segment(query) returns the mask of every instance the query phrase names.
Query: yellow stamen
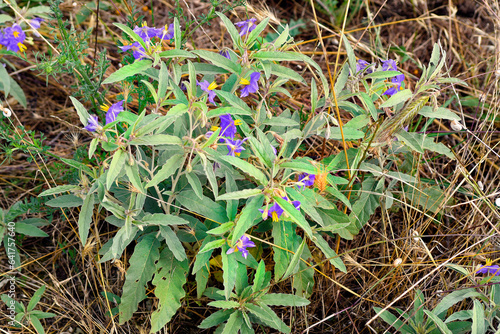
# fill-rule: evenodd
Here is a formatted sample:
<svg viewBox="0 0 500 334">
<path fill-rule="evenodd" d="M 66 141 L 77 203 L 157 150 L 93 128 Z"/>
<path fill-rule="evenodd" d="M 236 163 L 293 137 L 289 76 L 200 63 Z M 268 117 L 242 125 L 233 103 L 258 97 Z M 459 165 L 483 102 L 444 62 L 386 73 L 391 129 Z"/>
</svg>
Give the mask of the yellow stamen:
<svg viewBox="0 0 500 334">
<path fill-rule="evenodd" d="M 251 82 L 247 79 L 243 78 L 240 79 L 240 84 L 245 85 L 249 85 L 250 83 Z"/>
<path fill-rule="evenodd" d="M 212 90 L 218 87 L 218 86 L 215 81 L 213 82 L 209 85 L 207 89 L 210 90 Z"/>
<path fill-rule="evenodd" d="M 145 21 L 142 22 L 142 27 L 146 27 L 147 26 L 147 22 Z"/>
<path fill-rule="evenodd" d="M 212 126 L 210 130 L 215 132 L 216 131 L 220 128 L 216 126 Z"/>
<path fill-rule="evenodd" d="M 235 152 L 235 155 L 239 157 L 241 153 L 237 152 Z"/>
<path fill-rule="evenodd" d="M 486 259 L 485 267 L 486 266 L 491 266 L 493 262 L 491 259 Z"/>
<path fill-rule="evenodd" d="M 241 125 L 242 123 L 242 121 L 238 119 L 239 120 L 235 120 L 234 123 L 236 125 Z"/>
<path fill-rule="evenodd" d="M 27 50 L 27 48 L 24 44 L 20 43 L 16 44 L 18 45 L 20 52 L 23 52 Z"/>
<path fill-rule="evenodd" d="M 279 219 L 278 215 L 276 211 L 273 211 L 272 214 L 272 221 L 274 222 L 278 222 L 279 220 Z"/>
<path fill-rule="evenodd" d="M 106 111 L 108 111 L 110 107 L 106 104 L 102 104 L 104 105 L 101 105 L 101 110 L 108 112 Z"/>
<path fill-rule="evenodd" d="M 18 31 L 14 31 L 13 34 L 16 39 L 19 35 L 19 32 Z"/>
</svg>

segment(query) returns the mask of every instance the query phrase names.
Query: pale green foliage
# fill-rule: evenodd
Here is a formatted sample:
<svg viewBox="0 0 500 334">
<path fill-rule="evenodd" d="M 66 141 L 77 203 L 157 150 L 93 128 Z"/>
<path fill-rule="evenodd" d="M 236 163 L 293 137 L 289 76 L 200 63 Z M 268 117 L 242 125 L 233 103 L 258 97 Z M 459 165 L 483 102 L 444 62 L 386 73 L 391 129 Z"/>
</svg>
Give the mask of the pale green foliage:
<svg viewBox="0 0 500 334">
<path fill-rule="evenodd" d="M 261 21 L 249 35 L 240 36 L 238 30 L 227 17 L 218 13 L 233 42 L 233 50 L 228 51 L 229 58 L 206 50 L 184 50 L 179 21 L 174 21 L 174 49 L 149 48 L 143 59 L 123 67 L 108 77 L 104 84 L 127 81 L 129 85 L 139 76 L 139 83 L 150 95 L 147 107 L 135 113 L 125 109 L 113 122 L 98 129 L 89 150 L 89 157 L 94 156 L 98 146 L 105 152 L 101 164 L 91 167 L 70 159 L 62 160 L 81 171 L 81 179 L 78 185 L 62 186 L 46 191 L 42 195 L 59 195 L 47 203 L 55 207 L 82 207 L 78 224 L 80 238 L 85 244 L 92 222 L 92 211 L 97 208 L 107 215 L 106 221 L 118 228 L 115 236 L 105 244 L 99 252 L 102 261 L 120 258 L 128 245 L 135 244 L 119 305 L 119 323 L 128 322 L 146 296 L 146 289 L 152 285 L 158 303 L 151 315 L 151 332 L 159 331 L 170 321 L 186 296 L 184 288 L 190 267 L 195 276 L 198 299 L 204 294 L 214 300 L 208 305 L 222 309 L 204 319 L 200 328 L 218 327 L 220 333 L 253 333 L 252 323 L 260 323 L 286 334 L 292 330 L 268 306 L 306 306 L 314 288 L 314 269 L 311 264 L 312 252 L 321 254 L 338 270 L 349 273 L 340 256 L 331 247 L 331 238 L 337 236 L 350 240 L 359 232 L 381 204 L 381 198 L 398 196 L 402 185 L 416 187 L 416 177 L 392 169 L 390 158 L 401 154 L 425 154 L 429 149 L 452 157 L 450 149 L 423 135 L 398 132 L 420 112 L 424 115 L 450 118 L 449 112 L 439 109 L 435 115 L 425 106 L 441 77 L 439 70 L 444 58 L 438 51 L 436 65 L 426 70 L 417 92 L 404 89 L 390 98 L 380 96 L 388 84 L 383 80 L 399 75 L 398 71 L 376 71 L 370 74 L 356 73 L 356 56 L 347 43 L 348 62 L 343 65 L 334 87 L 339 105 L 354 116 L 343 127 L 344 139 L 355 144 L 348 154 L 353 183 L 346 174 L 332 175 L 348 167 L 343 153 L 326 158 L 320 162 L 298 155 L 308 138 L 319 136 L 337 140 L 342 140 L 339 122 L 326 111 L 335 107 L 328 82 L 320 66 L 308 57 L 293 50 L 288 27 L 283 28 L 275 43 L 260 43 L 259 35 L 268 26 L 268 20 Z M 274 107 L 279 93 L 289 97 L 291 89 L 308 85 L 301 75 L 280 63 L 291 61 L 305 64 L 317 80 L 311 82 L 311 109 L 303 112 L 286 109 L 276 116 Z M 293 294 L 271 294 L 272 284 L 290 279 Z M 90 113 L 77 100 L 72 99 L 83 126 L 88 124 Z M 260 77 L 248 98 L 241 98 L 246 82 L 258 72 Z M 144 41 L 127 26 L 116 24 L 128 37 L 144 46 Z M 398 114 L 379 125 L 383 107 L 393 107 Z M 316 182 L 306 186 L 298 180 L 302 173 L 315 174 Z M 224 117 L 234 123 L 234 133 L 221 128 Z M 213 287 L 213 277 L 221 278 L 223 291 Z M 370 156 L 370 162 L 365 161 L 372 148 L 381 151 L 379 157 Z M 216 82 L 204 91 L 196 83 Z M 243 236 L 257 246 L 241 246 Z M 273 256 L 274 268 L 265 262 L 270 252 Z M 348 199 L 347 188 L 350 184 L 355 189 Z M 350 212 L 339 211 L 338 204 L 346 207 Z M 214 275 L 214 267 L 221 267 L 218 276 Z M 386 201 L 386 207 L 390 209 L 394 202 Z M 268 241 L 261 243 L 270 229 Z M 394 134 L 401 138 L 399 142 L 393 140 Z M 362 106 L 355 104 L 357 96 Z M 428 210 L 440 210 L 432 206 Z"/>
</svg>

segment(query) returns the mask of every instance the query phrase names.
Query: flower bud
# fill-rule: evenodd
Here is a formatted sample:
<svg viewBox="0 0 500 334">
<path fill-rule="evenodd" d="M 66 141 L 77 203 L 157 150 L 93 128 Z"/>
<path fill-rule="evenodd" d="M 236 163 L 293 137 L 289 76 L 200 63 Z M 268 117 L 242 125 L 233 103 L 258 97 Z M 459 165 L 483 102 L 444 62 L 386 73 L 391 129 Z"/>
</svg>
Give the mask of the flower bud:
<svg viewBox="0 0 500 334">
<path fill-rule="evenodd" d="M 465 128 L 464 127 L 461 123 L 455 120 L 453 120 L 452 122 L 451 120 L 450 126 L 452 129 L 452 130 L 456 131 L 460 131 Z"/>
<path fill-rule="evenodd" d="M 10 117 L 12 115 L 12 111 L 8 108 L 6 108 L 2 107 L 3 116 L 6 117 Z"/>
</svg>

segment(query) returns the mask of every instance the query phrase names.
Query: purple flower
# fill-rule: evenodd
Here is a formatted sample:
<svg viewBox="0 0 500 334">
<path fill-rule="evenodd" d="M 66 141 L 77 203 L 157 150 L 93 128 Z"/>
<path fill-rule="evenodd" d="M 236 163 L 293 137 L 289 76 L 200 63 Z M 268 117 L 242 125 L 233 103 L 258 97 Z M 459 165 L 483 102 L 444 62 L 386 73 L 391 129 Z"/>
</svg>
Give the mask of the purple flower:
<svg viewBox="0 0 500 334">
<path fill-rule="evenodd" d="M 197 83 L 204 92 L 208 93 L 208 100 L 213 104 L 215 104 L 214 99 L 216 95 L 216 94 L 213 90 L 218 87 L 214 80 L 214 82 L 210 83 L 206 80 L 201 81 L 203 82 L 199 82 Z"/>
<path fill-rule="evenodd" d="M 224 138 L 224 139 L 229 150 L 229 153 L 226 155 L 234 156 L 232 157 L 238 156 L 242 153 L 240 152 L 246 149 L 242 147 L 243 143 L 249 138 L 246 138 L 242 140 L 234 140 L 226 138 Z"/>
<path fill-rule="evenodd" d="M 250 240 L 246 235 L 243 235 L 237 242 L 234 247 L 229 249 L 226 253 L 226 254 L 230 254 L 236 251 L 240 251 L 241 252 L 243 257 L 246 259 L 249 253 L 247 249 L 248 248 L 256 247 L 255 243 Z"/>
<path fill-rule="evenodd" d="M 391 81 L 394 85 L 386 90 L 383 94 L 383 95 L 387 95 L 391 96 L 397 93 L 401 88 L 401 86 L 405 78 L 405 75 L 403 74 L 399 74 L 401 75 L 397 75 L 391 79 Z"/>
<path fill-rule="evenodd" d="M 164 29 L 157 29 L 157 37 L 164 40 L 174 38 L 174 25 L 173 23 L 169 25 L 165 25 Z"/>
<path fill-rule="evenodd" d="M 101 110 L 106 111 L 106 125 L 110 123 L 115 121 L 118 114 L 123 111 L 123 100 L 118 102 L 111 105 L 110 107 L 106 105 L 101 106 Z"/>
<path fill-rule="evenodd" d="M 157 29 L 153 27 L 148 27 L 146 22 L 144 22 L 141 27 L 136 26 L 133 30 L 133 32 L 134 32 L 146 42 L 150 40 L 151 38 L 156 37 L 159 33 L 161 36 L 162 31 L 161 29 Z"/>
<path fill-rule="evenodd" d="M 129 45 L 120 46 L 120 49 L 123 51 L 127 51 L 131 49 L 132 49 L 133 53 L 133 57 L 137 60 L 139 60 L 145 57 L 146 54 L 144 49 L 139 42 L 135 42 Z"/>
<path fill-rule="evenodd" d="M 494 274 L 494 276 L 500 276 L 500 266 L 498 265 L 484 265 L 486 266 L 482 266 L 478 271 L 477 269 L 476 273 L 490 274 Z"/>
<path fill-rule="evenodd" d="M 250 76 L 250 80 L 243 78 L 240 80 L 240 84 L 244 85 L 241 89 L 241 97 L 245 97 L 249 95 L 249 93 L 254 93 L 258 91 L 258 81 L 260 78 L 260 73 L 258 72 L 252 72 Z"/>
<path fill-rule="evenodd" d="M 222 50 L 218 53 L 221 55 L 230 60 L 231 60 L 230 54 L 228 50 Z"/>
<path fill-rule="evenodd" d="M 366 68 L 371 65 L 371 64 L 364 60 L 360 59 L 357 61 L 356 68 L 356 73 L 360 72 L 361 71 L 365 70 L 365 68 Z M 366 72 L 368 74 L 373 72 L 373 70 L 371 67 L 367 69 Z"/>
<path fill-rule="evenodd" d="M 277 156 L 277 151 L 275 147 L 271 145 L 270 145 L 275 157 Z"/>
<path fill-rule="evenodd" d="M 40 35 L 36 30 L 40 28 L 41 24 L 44 20 L 45 19 L 39 18 L 34 18 L 29 21 L 29 22 L 31 26 L 34 30 L 34 35 L 36 36 L 40 36 Z"/>
<path fill-rule="evenodd" d="M 235 26 L 237 26 L 241 28 L 240 34 L 238 35 L 243 36 L 252 31 L 256 28 L 255 21 L 256 23 L 256 18 L 253 18 L 251 19 L 235 23 Z"/>
<path fill-rule="evenodd" d="M 401 86 L 405 78 L 404 74 L 399 74 L 401 75 L 397 75 L 391 79 L 392 84 L 394 84 L 394 85 L 386 90 L 382 95 L 387 95 L 391 96 L 397 93 L 401 88 Z M 397 67 L 395 61 L 391 59 L 384 61 L 381 62 L 383 63 L 382 67 L 382 71 L 386 71 L 390 70 L 397 71 Z"/>
<path fill-rule="evenodd" d="M 316 175 L 315 174 L 311 174 L 305 173 L 300 175 L 298 183 L 299 182 L 301 182 L 303 184 L 298 186 L 299 189 L 304 188 L 305 190 L 305 187 L 314 185 L 314 183 Z"/>
<path fill-rule="evenodd" d="M 41 25 L 41 21 L 42 22 L 45 20 L 41 18 L 34 18 L 29 21 L 32 27 L 32 28 L 37 29 L 39 29 Z"/>
<path fill-rule="evenodd" d="M 275 222 L 279 221 L 279 219 L 283 213 L 284 211 L 279 204 L 275 202 L 267 212 L 267 216 L 264 218 L 266 219 L 270 216 L 272 217 L 272 221 Z M 300 201 L 292 201 L 292 203 L 297 210 L 300 210 Z M 259 209 L 260 212 L 263 213 L 265 212 L 264 209 Z M 281 198 L 285 199 L 284 200 L 288 201 L 288 199 L 286 196 Z"/>
<path fill-rule="evenodd" d="M 237 131 L 236 125 L 242 124 L 240 120 L 233 120 L 230 114 L 225 114 L 227 115 L 223 115 L 219 116 L 220 120 L 221 131 L 220 135 L 224 137 L 228 137 L 232 139 L 234 139 L 234 137 Z"/>
<path fill-rule="evenodd" d="M 15 24 L 11 27 L 4 28 L 3 35 L 0 39 L 0 44 L 6 47 L 8 51 L 18 52 L 19 51 L 24 52 L 27 48 L 23 43 L 26 38 L 25 34 L 21 27 L 17 24 Z"/>
<path fill-rule="evenodd" d="M 95 115 L 90 115 L 89 119 L 87 121 L 87 125 L 83 128 L 91 132 L 95 132 L 100 126 L 98 122 L 98 117 Z"/>
<path fill-rule="evenodd" d="M 382 71 L 386 71 L 390 70 L 397 71 L 397 68 L 395 60 L 389 59 L 390 60 L 382 61 Z"/>
</svg>

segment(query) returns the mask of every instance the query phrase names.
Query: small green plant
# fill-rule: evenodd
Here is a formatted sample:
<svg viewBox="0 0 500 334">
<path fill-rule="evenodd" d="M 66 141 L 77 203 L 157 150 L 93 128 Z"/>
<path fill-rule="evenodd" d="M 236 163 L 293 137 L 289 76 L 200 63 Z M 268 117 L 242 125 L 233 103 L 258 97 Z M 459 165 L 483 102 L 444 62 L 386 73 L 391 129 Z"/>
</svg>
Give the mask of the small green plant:
<svg viewBox="0 0 500 334">
<path fill-rule="evenodd" d="M 478 288 L 468 288 L 454 291 L 447 295 L 435 306 L 433 310 L 428 310 L 425 306 L 425 301 L 424 294 L 418 288 L 415 292 L 413 312 L 405 312 L 401 309 L 395 308 L 398 316 L 386 310 L 376 307 L 374 309 L 380 317 L 388 324 L 403 334 L 439 334 L 444 333 L 448 334 L 471 333 L 484 334 L 490 331 L 495 332 L 499 331 L 500 309 L 500 277 L 488 277 L 480 281 Z M 456 312 L 450 314 L 449 309 L 468 298 L 473 299 L 473 308 L 469 310 L 464 310 Z M 481 286 L 490 292 L 484 293 L 478 291 Z"/>
<path fill-rule="evenodd" d="M 5 93 L 5 100 L 10 95 L 26 108 L 27 102 L 26 97 L 22 89 L 19 85 L 9 74 L 7 68 L 15 69 L 14 65 L 4 56 L 16 56 L 21 58 L 27 60 L 25 52 L 28 48 L 25 44 L 33 44 L 33 38 L 26 35 L 26 31 L 36 36 L 39 36 L 37 29 L 40 28 L 41 23 L 47 15 L 50 10 L 47 6 L 37 6 L 20 8 L 17 4 L 15 0 L 10 0 L 0 7 L 5 7 L 0 16 L 0 89 Z M 14 15 L 12 16 L 4 12 L 7 7 Z M 23 19 L 18 16 L 22 13 Z"/>
<path fill-rule="evenodd" d="M 170 321 L 180 307 L 182 298 L 213 298 L 209 305 L 221 309 L 201 323 L 202 328 L 217 327 L 221 333 L 253 333 L 255 324 L 268 326 L 281 332 L 291 331 L 270 306 L 306 306 L 315 284 L 312 251 L 321 252 L 335 269 L 347 273 L 347 267 L 328 241 L 332 237 L 351 239 L 360 232 L 381 204 L 381 195 L 392 200 L 385 203 L 386 208 L 392 207 L 406 185 L 417 188 L 413 170 L 400 172 L 401 155 L 412 157 L 432 151 L 454 158 L 449 148 L 423 133 L 405 130 L 417 115 L 432 118 L 458 118 L 451 111 L 437 107 L 436 95 L 440 84 L 461 82 L 444 76 L 445 53 L 436 44 L 430 61 L 413 92 L 404 85 L 405 75 L 398 70 L 395 60 L 385 60 L 379 65 L 357 60 L 348 42 L 344 39 L 348 59 L 342 66 L 332 92 L 320 66 L 307 56 L 293 50 L 293 39 L 286 25 L 272 42 L 258 39 L 268 26 L 268 18 L 259 23 L 253 18 L 233 24 L 223 13 L 216 13 L 229 33 L 234 47 L 216 52 L 186 49 L 179 19 L 161 28 L 115 24 L 131 41 L 120 48 L 129 54 L 123 66 L 103 81 L 104 86 L 118 84 L 128 90 L 109 106 L 86 106 L 75 97 L 71 98 L 83 126 L 93 137 L 88 149 L 88 158 L 94 157 L 98 146 L 102 153 L 95 163 L 87 164 L 69 158 L 61 161 L 80 170 L 79 184 L 59 186 L 45 191 L 39 196 L 58 195 L 46 204 L 56 207 L 81 207 L 78 222 L 79 239 L 85 246 L 93 223 L 94 210 L 102 210 L 107 222 L 116 227 L 116 234 L 99 250 L 100 262 L 121 258 L 128 245 L 135 245 L 131 258 L 118 307 L 120 324 L 130 321 L 146 297 L 147 287 L 152 286 L 158 307 L 151 313 L 151 333 L 158 332 Z M 300 156 L 299 151 L 311 135 L 350 142 L 356 147 L 318 161 Z M 290 91 L 298 87 L 309 87 L 311 104 L 306 111 L 285 109 L 277 115 L 274 108 L 277 95 L 291 97 Z M 137 112 L 128 109 L 129 101 L 138 95 L 128 94 L 139 86 L 144 86 L 150 96 L 140 102 Z M 310 83 L 282 62 L 302 62 L 314 77 Z M 339 107 L 349 112 L 352 117 L 344 126 L 327 110 Z M 273 285 L 286 280 L 291 280 L 291 294 L 273 294 Z M 184 288 L 190 273 L 196 278 L 196 296 L 187 296 Z M 223 265 L 219 284 L 211 267 L 214 259 Z M 429 100 L 435 102 L 434 107 L 426 106 Z M 309 112 L 305 122 L 300 117 Z M 385 116 L 389 109 L 395 115 Z"/>
<path fill-rule="evenodd" d="M 22 327 L 31 324 L 35 329 L 38 334 L 44 334 L 45 331 L 40 320 L 57 316 L 53 313 L 35 310 L 36 305 L 39 303 L 42 296 L 45 291 L 45 285 L 43 285 L 34 293 L 27 306 L 14 300 L 12 297 L 7 294 L 2 294 L 1 299 L 5 304 L 9 311 L 14 310 L 15 315 L 8 323 L 9 326 L 16 327 Z"/>
<path fill-rule="evenodd" d="M 19 239 L 18 236 L 23 235 L 34 237 L 47 237 L 48 235 L 43 231 L 38 228 L 50 224 L 47 220 L 39 218 L 29 218 L 15 222 L 17 217 L 26 213 L 32 208 L 32 205 L 18 201 L 10 209 L 6 210 L 0 209 L 0 246 L 3 244 L 5 250 L 8 257 L 11 268 L 18 268 L 21 264 L 20 258 L 16 243 Z"/>
</svg>

